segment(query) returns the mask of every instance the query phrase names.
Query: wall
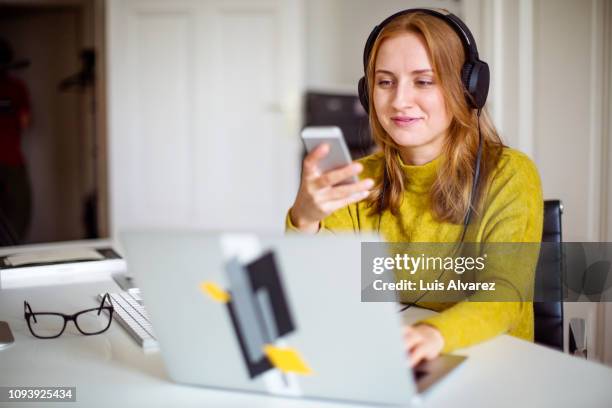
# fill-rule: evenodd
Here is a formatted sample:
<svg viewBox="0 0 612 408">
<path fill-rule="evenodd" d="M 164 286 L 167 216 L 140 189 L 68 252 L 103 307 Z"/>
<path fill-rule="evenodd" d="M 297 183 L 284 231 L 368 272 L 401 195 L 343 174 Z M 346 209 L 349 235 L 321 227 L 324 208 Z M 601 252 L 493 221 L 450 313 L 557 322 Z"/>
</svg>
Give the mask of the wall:
<svg viewBox="0 0 612 408">
<path fill-rule="evenodd" d="M 304 2 L 306 25 L 306 62 L 305 81 L 308 89 L 336 90 L 356 94 L 356 85 L 363 72 L 362 54 L 365 42 L 373 27 L 391 14 L 401 10 L 416 7 L 443 7 L 456 14 L 461 14 L 460 2 L 452 0 L 423 1 L 415 0 L 380 0 L 374 2 L 370 0 L 308 0 Z"/>
<path fill-rule="evenodd" d="M 607 155 L 603 162 L 604 163 L 603 182 L 607 194 L 602 194 L 605 199 L 605 204 L 603 208 L 603 218 L 607 221 L 606 234 L 602 239 L 602 241 L 612 242 L 612 1 L 608 1 L 604 3 L 603 10 L 604 23 L 603 25 L 604 41 L 602 45 L 603 53 L 603 60 L 604 64 L 603 69 L 604 80 L 602 89 L 604 93 L 602 110 L 604 120 L 602 128 L 603 134 L 605 135 L 603 152 Z M 607 303 L 600 306 L 603 310 L 601 316 L 601 330 L 599 335 L 608 340 L 601 343 L 601 353 L 605 362 L 612 366 L 612 303 Z"/>
<path fill-rule="evenodd" d="M 602 164 L 601 101 L 601 46 L 599 42 L 601 25 L 598 13 L 599 1 L 561 1 L 546 0 L 534 3 L 538 22 L 536 31 L 535 90 L 535 148 L 538 165 L 542 173 L 546 197 L 559 197 L 564 203 L 565 209 L 564 213 L 565 239 L 569 241 L 595 241 L 600 239 L 602 222 L 600 193 L 603 170 Z"/>
</svg>

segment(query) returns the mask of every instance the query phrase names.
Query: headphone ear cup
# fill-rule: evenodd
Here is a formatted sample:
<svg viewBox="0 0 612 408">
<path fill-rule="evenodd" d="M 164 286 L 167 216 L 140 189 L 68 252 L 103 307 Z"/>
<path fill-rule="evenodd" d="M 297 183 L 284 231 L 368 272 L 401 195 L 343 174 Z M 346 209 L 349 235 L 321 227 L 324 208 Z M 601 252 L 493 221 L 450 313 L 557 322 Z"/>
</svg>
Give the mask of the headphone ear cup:
<svg viewBox="0 0 612 408">
<path fill-rule="evenodd" d="M 488 94 L 490 79 L 490 74 L 488 64 L 480 60 L 477 60 L 473 63 L 473 67 L 469 78 L 468 89 L 473 101 L 475 108 L 480 109 L 485 105 Z"/>
<path fill-rule="evenodd" d="M 480 60 L 475 60 L 475 61 L 465 63 L 462 69 L 461 78 L 467 94 L 468 103 L 471 108 L 480 109 L 485 105 L 489 88 L 490 76 L 488 64 Z"/>
<path fill-rule="evenodd" d="M 468 104 L 471 108 L 475 108 L 474 97 L 472 93 L 470 88 L 470 84 L 472 77 L 473 69 L 474 67 L 472 63 L 466 62 L 462 68 L 461 75 L 461 79 L 464 89 L 466 93 L 466 97 Z"/>
<path fill-rule="evenodd" d="M 369 102 L 368 91 L 365 79 L 365 77 L 361 77 L 358 83 L 358 93 L 360 102 L 366 113 L 369 113 Z"/>
</svg>

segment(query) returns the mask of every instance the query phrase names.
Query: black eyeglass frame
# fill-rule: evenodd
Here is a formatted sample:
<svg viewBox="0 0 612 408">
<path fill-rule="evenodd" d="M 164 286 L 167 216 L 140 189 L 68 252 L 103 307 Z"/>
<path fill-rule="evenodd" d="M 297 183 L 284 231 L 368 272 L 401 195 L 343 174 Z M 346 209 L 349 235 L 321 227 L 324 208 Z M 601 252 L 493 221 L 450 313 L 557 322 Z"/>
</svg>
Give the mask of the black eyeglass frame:
<svg viewBox="0 0 612 408">
<path fill-rule="evenodd" d="M 33 312 L 29 303 L 24 300 L 24 317 L 30 331 L 34 337 L 42 339 L 51 339 L 56 338 L 62 335 L 67 325 L 68 321 L 73 321 L 78 331 L 84 335 L 96 335 L 105 332 L 111 325 L 114 309 L 110 296 L 107 292 L 102 299 L 99 307 L 86 309 L 70 315 L 52 312 Z M 64 321 L 62 329 L 57 335 L 51 336 L 40 336 L 35 333 L 31 326 L 31 317 L 37 324 L 36 315 L 50 315 L 62 317 Z M 77 322 L 77 317 L 82 314 L 88 313 L 94 311 L 98 311 L 97 315 L 99 316 L 103 310 L 107 311 L 109 314 L 109 318 L 108 323 L 105 328 L 96 332 L 84 332 L 79 326 Z M 109 306 L 105 306 L 106 301 L 108 301 Z"/>
</svg>

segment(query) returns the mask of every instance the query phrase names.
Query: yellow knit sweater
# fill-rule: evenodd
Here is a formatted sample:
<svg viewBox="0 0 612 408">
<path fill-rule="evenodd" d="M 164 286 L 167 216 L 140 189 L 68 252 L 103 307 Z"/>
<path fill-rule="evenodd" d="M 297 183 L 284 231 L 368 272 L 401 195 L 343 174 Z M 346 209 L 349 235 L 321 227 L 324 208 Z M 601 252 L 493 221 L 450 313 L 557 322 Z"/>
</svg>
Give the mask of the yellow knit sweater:
<svg viewBox="0 0 612 408">
<path fill-rule="evenodd" d="M 524 154 L 510 148 L 504 148 L 497 167 L 491 176 L 484 200 L 483 213 L 478 217 L 474 217 L 465 237 L 465 242 L 540 242 L 543 223 L 543 201 L 540 179 L 534 163 Z M 421 306 L 442 312 L 421 322 L 437 327 L 445 341 L 443 352 L 448 352 L 474 344 L 504 333 L 510 334 L 533 342 L 533 308 L 531 302 L 464 302 L 455 303 L 416 303 Z M 381 217 L 380 233 L 387 242 L 458 242 L 464 225 L 436 221 L 429 207 L 429 191 L 435 179 L 442 157 L 438 158 L 424 165 L 416 166 L 401 164 L 408 180 L 400 210 L 401 216 L 396 217 L 386 210 Z M 327 233 L 352 231 L 357 233 L 377 231 L 378 226 L 378 215 L 372 215 L 364 200 L 338 210 L 322 220 L 319 233 Z M 378 178 L 382 172 L 383 158 L 381 152 L 359 160 L 364 168 L 360 178 Z M 535 261 L 520 265 L 524 270 L 520 272 L 523 278 L 535 274 Z M 288 232 L 298 232 L 287 213 L 286 228 Z"/>
</svg>

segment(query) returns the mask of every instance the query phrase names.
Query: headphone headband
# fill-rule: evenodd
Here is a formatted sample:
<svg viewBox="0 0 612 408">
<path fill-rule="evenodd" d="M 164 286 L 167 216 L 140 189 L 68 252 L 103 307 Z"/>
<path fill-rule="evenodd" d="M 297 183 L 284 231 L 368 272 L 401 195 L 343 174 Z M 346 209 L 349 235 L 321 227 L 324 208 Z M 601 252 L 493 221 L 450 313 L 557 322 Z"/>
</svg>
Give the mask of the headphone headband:
<svg viewBox="0 0 612 408">
<path fill-rule="evenodd" d="M 443 9 L 438 10 L 423 8 L 413 8 L 411 9 L 403 10 L 393 14 L 374 27 L 367 40 L 363 55 L 364 72 L 366 70 L 369 57 L 375 41 L 382 30 L 386 26 L 395 18 L 400 16 L 419 12 L 433 16 L 441 19 L 451 26 L 461 39 L 466 53 L 466 61 L 471 60 L 478 59 L 478 53 L 475 41 L 470 31 L 464 23 L 455 15 Z"/>
<path fill-rule="evenodd" d="M 487 64 L 479 59 L 476 43 L 471 32 L 461 19 L 446 10 L 441 9 L 413 8 L 398 12 L 388 17 L 379 24 L 374 27 L 366 42 L 363 55 L 363 61 L 365 76 L 360 79 L 358 87 L 360 100 L 367 113 L 369 110 L 369 98 L 367 92 L 367 67 L 371 52 L 375 42 L 384 27 L 397 17 L 404 15 L 415 13 L 421 13 L 433 16 L 444 20 L 458 35 L 464 47 L 465 55 L 465 60 L 461 74 L 462 80 L 468 96 L 468 104 L 475 109 L 481 109 L 485 104 L 489 86 L 489 69 Z"/>
</svg>

